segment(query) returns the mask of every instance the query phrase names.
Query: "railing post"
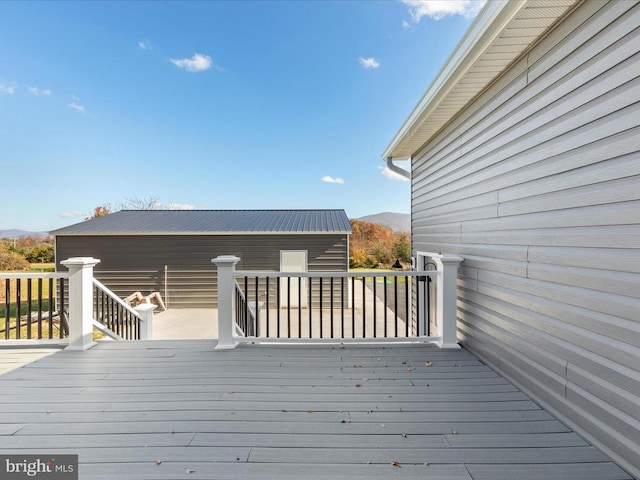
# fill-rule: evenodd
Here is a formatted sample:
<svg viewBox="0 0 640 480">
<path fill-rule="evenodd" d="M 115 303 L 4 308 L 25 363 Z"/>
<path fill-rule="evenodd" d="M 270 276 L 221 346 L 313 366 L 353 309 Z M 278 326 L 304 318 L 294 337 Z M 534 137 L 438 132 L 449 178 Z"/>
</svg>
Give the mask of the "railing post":
<svg viewBox="0 0 640 480">
<path fill-rule="evenodd" d="M 240 258 L 232 255 L 222 255 L 211 260 L 217 266 L 218 298 L 218 342 L 215 349 L 220 350 L 234 349 L 237 345 L 233 338 L 234 325 L 235 319 L 235 291 L 234 284 L 235 266 L 240 260 Z"/>
<path fill-rule="evenodd" d="M 140 315 L 140 340 L 153 340 L 153 325 L 154 311 L 158 305 L 145 303 L 132 308 Z"/>
<path fill-rule="evenodd" d="M 96 345 L 96 343 L 93 339 L 93 267 L 101 261 L 90 257 L 73 257 L 60 263 L 69 269 L 69 345 L 67 348 L 73 350 L 86 350 Z"/>
<path fill-rule="evenodd" d="M 434 258 L 438 268 L 439 275 L 436 287 L 436 311 L 438 335 L 440 339 L 437 343 L 440 348 L 447 349 L 451 349 L 460 348 L 457 342 L 457 273 L 459 264 L 463 261 L 463 258 L 455 255 L 443 255 Z"/>
</svg>

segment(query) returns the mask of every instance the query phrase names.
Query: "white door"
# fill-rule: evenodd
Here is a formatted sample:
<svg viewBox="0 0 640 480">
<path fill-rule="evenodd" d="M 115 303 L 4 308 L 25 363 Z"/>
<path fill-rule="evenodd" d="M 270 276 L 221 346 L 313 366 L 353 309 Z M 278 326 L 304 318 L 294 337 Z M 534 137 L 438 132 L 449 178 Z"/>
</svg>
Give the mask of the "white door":
<svg viewBox="0 0 640 480">
<path fill-rule="evenodd" d="M 280 303 L 281 307 L 306 308 L 308 304 L 307 278 L 291 276 L 290 278 L 280 278 Z M 280 260 L 280 271 L 285 273 L 294 274 L 300 272 L 307 272 L 307 251 L 299 251 L 281 251 Z"/>
</svg>

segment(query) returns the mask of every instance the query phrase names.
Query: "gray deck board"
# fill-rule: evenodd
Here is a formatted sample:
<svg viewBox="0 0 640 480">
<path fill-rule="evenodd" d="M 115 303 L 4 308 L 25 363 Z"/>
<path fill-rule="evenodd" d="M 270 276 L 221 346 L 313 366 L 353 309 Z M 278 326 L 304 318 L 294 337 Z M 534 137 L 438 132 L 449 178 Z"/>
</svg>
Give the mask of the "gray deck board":
<svg viewBox="0 0 640 480">
<path fill-rule="evenodd" d="M 81 479 L 173 479 L 180 478 L 286 480 L 291 479 L 419 479 L 465 480 L 557 478 L 618 480 L 631 478 L 601 453 L 465 350 L 442 351 L 430 345 L 264 346 L 242 346 L 231 352 L 213 351 L 214 341 L 105 342 L 86 352 L 62 351 L 45 356 L 26 353 L 12 361 L 13 368 L 0 378 L 0 453 L 79 454 Z M 0 348 L 0 360 L 13 353 Z"/>
</svg>

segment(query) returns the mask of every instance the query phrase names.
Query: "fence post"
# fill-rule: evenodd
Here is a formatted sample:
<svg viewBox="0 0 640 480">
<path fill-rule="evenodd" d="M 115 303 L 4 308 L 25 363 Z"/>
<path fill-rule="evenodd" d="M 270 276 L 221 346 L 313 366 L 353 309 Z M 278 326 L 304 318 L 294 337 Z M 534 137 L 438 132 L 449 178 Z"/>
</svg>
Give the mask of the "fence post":
<svg viewBox="0 0 640 480">
<path fill-rule="evenodd" d="M 440 339 L 437 343 L 440 348 L 449 349 L 461 348 L 457 342 L 457 273 L 459 264 L 463 261 L 463 258 L 455 255 L 443 255 L 434 258 L 440 273 L 436 287 L 436 308 L 438 335 Z"/>
<path fill-rule="evenodd" d="M 90 257 L 73 257 L 60 263 L 69 269 L 69 344 L 67 349 L 76 350 L 86 350 L 96 345 L 93 339 L 93 267 L 101 261 Z"/>
<path fill-rule="evenodd" d="M 235 318 L 235 265 L 240 261 L 239 257 L 231 255 L 222 255 L 211 260 L 217 266 L 218 298 L 218 342 L 215 348 L 217 350 L 234 349 L 237 345 L 233 338 Z"/>
<path fill-rule="evenodd" d="M 153 340 L 153 327 L 154 311 L 158 306 L 154 304 L 143 303 L 133 307 L 136 312 L 140 315 L 140 340 Z"/>
</svg>

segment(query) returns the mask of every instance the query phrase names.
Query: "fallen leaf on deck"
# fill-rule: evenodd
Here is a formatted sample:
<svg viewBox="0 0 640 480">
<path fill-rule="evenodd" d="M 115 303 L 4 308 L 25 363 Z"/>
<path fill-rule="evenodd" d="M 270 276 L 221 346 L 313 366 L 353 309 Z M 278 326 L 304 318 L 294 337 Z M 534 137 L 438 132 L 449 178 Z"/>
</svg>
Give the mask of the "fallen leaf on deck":
<svg viewBox="0 0 640 480">
<path fill-rule="evenodd" d="M 459 433 L 457 430 L 452 430 L 451 433 L 455 435 Z"/>
<path fill-rule="evenodd" d="M 356 388 L 361 387 L 361 384 L 356 384 L 355 386 Z"/>
<path fill-rule="evenodd" d="M 395 461 L 396 462 L 392 462 L 391 465 L 398 468 L 401 468 L 401 464 L 399 462 Z"/>
<path fill-rule="evenodd" d="M 307 413 L 311 413 L 309 414 L 315 413 L 314 410 L 307 410 Z"/>
<path fill-rule="evenodd" d="M 432 362 L 431 361 L 427 361 L 426 363 L 425 361 L 425 365 L 426 367 L 430 367 L 432 366 Z"/>
</svg>

